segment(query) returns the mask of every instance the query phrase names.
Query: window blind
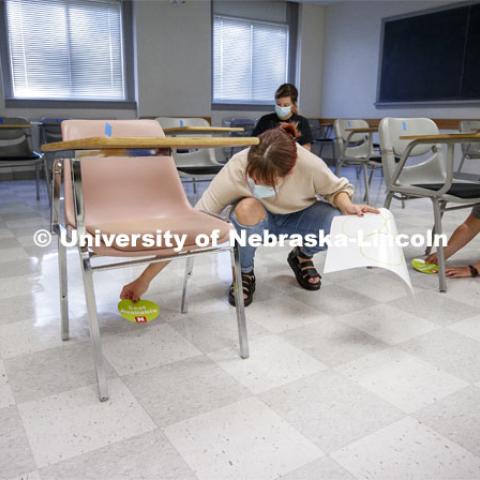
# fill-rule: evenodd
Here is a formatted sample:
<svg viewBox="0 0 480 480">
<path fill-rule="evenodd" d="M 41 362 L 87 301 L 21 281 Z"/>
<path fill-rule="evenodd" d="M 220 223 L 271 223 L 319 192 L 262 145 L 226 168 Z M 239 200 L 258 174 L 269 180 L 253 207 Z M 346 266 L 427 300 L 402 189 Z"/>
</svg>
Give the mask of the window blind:
<svg viewBox="0 0 480 480">
<path fill-rule="evenodd" d="M 126 91 L 123 58 L 121 2 L 113 0 L 6 0 L 6 6 L 9 47 L 8 51 L 13 97 L 20 99 L 119 100 L 126 100 Z"/>
<path fill-rule="evenodd" d="M 271 103 L 275 91 L 279 85 L 287 81 L 288 63 L 288 25 L 284 25 L 215 15 L 213 33 L 213 103 Z"/>
</svg>

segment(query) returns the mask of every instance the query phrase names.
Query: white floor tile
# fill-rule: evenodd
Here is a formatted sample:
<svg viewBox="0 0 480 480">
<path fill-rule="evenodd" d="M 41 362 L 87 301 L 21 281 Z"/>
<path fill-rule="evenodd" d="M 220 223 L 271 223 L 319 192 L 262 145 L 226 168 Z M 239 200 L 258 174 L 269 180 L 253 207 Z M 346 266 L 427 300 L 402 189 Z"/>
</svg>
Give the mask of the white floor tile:
<svg viewBox="0 0 480 480">
<path fill-rule="evenodd" d="M 253 321 L 273 333 L 279 333 L 311 323 L 315 323 L 323 318 L 327 318 L 327 315 L 323 314 L 316 309 L 288 297 L 282 297 L 273 302 L 269 301 L 263 302 L 255 302 L 249 307 L 247 312 L 249 321 Z"/>
<path fill-rule="evenodd" d="M 448 329 L 442 329 L 433 331 L 400 345 L 400 348 L 408 353 L 412 354 L 437 367 L 468 382 L 476 382 L 480 380 L 480 342 L 459 334 Z"/>
<path fill-rule="evenodd" d="M 480 342 L 480 315 L 472 318 L 468 318 L 464 320 L 449 326 L 449 330 L 453 331 L 471 338 L 475 340 Z"/>
<path fill-rule="evenodd" d="M 202 414 L 234 402 L 251 395 L 249 391 L 212 361 L 203 356 L 199 356 L 137 373 L 127 376 L 122 379 L 156 424 L 162 427 Z"/>
<path fill-rule="evenodd" d="M 457 301 L 447 294 L 441 293 L 435 288 L 421 291 L 412 296 L 407 296 L 390 302 L 389 305 L 420 318 L 430 321 L 441 326 L 446 326 L 474 316 L 478 314 L 478 309 L 470 305 Z"/>
<path fill-rule="evenodd" d="M 326 366 L 300 350 L 292 346 L 285 341 L 275 336 L 264 336 L 250 341 L 250 358 L 241 360 L 237 350 L 226 349 L 211 353 L 209 357 L 219 364 L 222 368 L 254 393 L 259 393 L 290 382 L 325 369 Z"/>
<path fill-rule="evenodd" d="M 10 384 L 9 383 L 7 375 L 5 369 L 4 363 L 0 358 L 0 409 L 13 405 L 15 402 Z"/>
<path fill-rule="evenodd" d="M 297 469 L 279 478 L 279 480 L 355 480 L 355 478 L 346 470 L 333 460 L 327 457 L 322 458 Z"/>
<path fill-rule="evenodd" d="M 432 403 L 441 398 L 466 386 L 466 382 L 443 371 L 415 357 L 394 349 L 369 355 L 351 363 L 340 367 L 336 370 L 348 378 L 404 411 L 409 413 Z"/>
<path fill-rule="evenodd" d="M 353 312 L 337 317 L 338 320 L 360 330 L 364 331 L 370 335 L 388 344 L 392 345 L 400 343 L 435 329 L 437 326 L 431 322 L 412 315 L 388 305 L 384 304 L 380 304 L 363 310 L 359 312 Z"/>
<path fill-rule="evenodd" d="M 0 355 L 5 359 L 7 359 L 37 352 L 50 348 L 63 345 L 60 335 L 60 329 L 58 325 L 53 325 L 49 322 L 39 319 L 32 324 L 32 319 L 29 319 L 4 325 L 0 325 Z"/>
<path fill-rule="evenodd" d="M 114 379 L 109 382 L 110 400 L 101 403 L 98 398 L 96 385 L 85 387 L 35 401 L 19 404 L 18 408 L 24 424 L 37 466 L 42 467 L 97 449 L 114 442 L 153 430 L 155 425 L 122 382 L 118 379 Z"/>
<path fill-rule="evenodd" d="M 189 468 L 161 431 L 157 430 L 140 435 L 108 445 L 102 448 L 67 460 L 52 466 L 41 469 L 42 480 L 168 480 L 197 480 Z"/>
<path fill-rule="evenodd" d="M 239 345 L 239 340 L 237 320 L 235 310 L 233 309 L 226 312 L 214 312 L 198 314 L 181 314 L 174 317 L 168 324 L 178 332 L 193 345 L 204 353 L 208 353 L 226 348 L 238 349 Z M 247 327 L 249 339 L 254 339 L 256 336 L 268 334 L 267 330 L 251 320 L 250 309 L 246 313 L 247 323 Z"/>
<path fill-rule="evenodd" d="M 269 480 L 300 467 L 322 456 L 322 452 L 264 404 L 255 398 L 249 398 L 234 404 L 168 427 L 165 430 L 167 437 L 181 454 L 200 480 L 236 480 L 240 478 Z"/>
<path fill-rule="evenodd" d="M 329 366 L 335 366 L 346 363 L 373 352 L 380 351 L 388 347 L 388 345 L 378 339 L 373 337 L 362 331 L 344 324 L 336 320 L 338 317 L 321 318 L 314 323 L 282 333 L 281 336 L 291 344 L 302 350 L 318 360 Z"/>
<path fill-rule="evenodd" d="M 22 474 L 35 470 L 35 464 L 21 419 L 16 408 L 12 406 L 7 408 L 0 408 L 0 478 L 4 479 L 13 478 Z"/>
<path fill-rule="evenodd" d="M 200 351 L 193 346 L 170 326 L 166 324 L 158 324 L 149 328 L 144 325 L 134 325 L 131 330 L 113 335 L 105 335 L 103 343 L 105 356 L 120 376 L 134 372 L 148 369 L 157 366 L 163 365 L 198 355 Z"/>
<path fill-rule="evenodd" d="M 350 280 L 342 282 L 342 287 L 344 287 L 369 297 L 376 301 L 386 302 L 403 297 L 409 293 L 409 289 L 401 278 L 391 272 L 378 269 L 371 269 L 369 275 L 362 275 L 358 277 L 352 275 Z"/>
<path fill-rule="evenodd" d="M 471 479 L 480 478 L 480 459 L 474 456 L 466 450 L 411 418 L 405 418 L 336 452 L 332 456 L 337 462 L 358 478 L 376 480 L 406 480 L 418 480 L 433 479 L 438 480 Z"/>
<path fill-rule="evenodd" d="M 262 400 L 306 437 L 316 444 L 322 451 L 329 452 L 334 451 L 361 437 L 374 432 L 380 428 L 404 417 L 404 413 L 370 392 L 355 384 L 341 375 L 328 371 L 319 373 L 271 390 L 261 395 Z"/>
</svg>

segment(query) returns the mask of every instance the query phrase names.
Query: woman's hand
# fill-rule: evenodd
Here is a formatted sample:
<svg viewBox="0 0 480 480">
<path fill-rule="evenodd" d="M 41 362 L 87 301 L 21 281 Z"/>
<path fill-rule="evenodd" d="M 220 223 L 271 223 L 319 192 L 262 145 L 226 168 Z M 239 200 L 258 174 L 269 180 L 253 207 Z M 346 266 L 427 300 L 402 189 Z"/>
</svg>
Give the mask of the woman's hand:
<svg viewBox="0 0 480 480">
<path fill-rule="evenodd" d="M 446 273 L 447 277 L 454 278 L 459 278 L 472 277 L 471 272 L 468 266 L 460 266 L 456 267 L 450 267 L 446 268 Z"/>
<path fill-rule="evenodd" d="M 376 214 L 380 213 L 378 209 L 375 208 L 368 205 L 362 204 L 359 205 L 350 203 L 350 205 L 346 205 L 342 210 L 343 215 L 351 215 L 364 216 L 365 213 L 376 213 Z"/>
<path fill-rule="evenodd" d="M 146 292 L 149 286 L 149 282 L 144 280 L 140 277 L 132 282 L 124 286 L 120 294 L 120 299 L 129 299 L 135 302 L 141 299 L 142 295 Z"/>
</svg>

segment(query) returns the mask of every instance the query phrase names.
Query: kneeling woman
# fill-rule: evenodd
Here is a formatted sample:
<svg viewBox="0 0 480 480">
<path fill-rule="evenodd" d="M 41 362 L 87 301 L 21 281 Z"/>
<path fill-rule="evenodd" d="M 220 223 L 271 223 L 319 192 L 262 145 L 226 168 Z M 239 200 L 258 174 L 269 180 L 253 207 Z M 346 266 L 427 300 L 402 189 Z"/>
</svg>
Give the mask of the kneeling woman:
<svg viewBox="0 0 480 480">
<path fill-rule="evenodd" d="M 260 134 L 260 144 L 237 153 L 213 180 L 195 207 L 217 215 L 228 206 L 234 205 L 230 219 L 238 231 L 246 230 L 246 237 L 266 231 L 272 234 L 296 234 L 313 236 L 318 239 L 319 230 L 328 235 L 332 219 L 341 213 L 345 214 L 362 215 L 366 212 L 379 212 L 368 205 L 356 205 L 351 202 L 353 190 L 347 179 L 336 177 L 321 159 L 296 143 L 295 139 L 298 134 L 293 125 L 283 125 Z M 321 278 L 313 264 L 312 257 L 324 247 L 316 245 L 312 247 L 296 247 L 290 253 L 287 260 L 300 286 L 309 290 L 319 290 Z M 255 288 L 254 261 L 255 247 L 241 246 L 240 254 L 245 305 L 252 303 Z M 123 287 L 120 298 L 139 299 L 147 289 L 152 279 L 165 267 L 165 263 L 151 264 L 135 281 Z M 234 304 L 233 287 L 229 293 L 229 303 Z M 329 203 L 318 201 L 318 196 L 322 196 Z"/>
</svg>

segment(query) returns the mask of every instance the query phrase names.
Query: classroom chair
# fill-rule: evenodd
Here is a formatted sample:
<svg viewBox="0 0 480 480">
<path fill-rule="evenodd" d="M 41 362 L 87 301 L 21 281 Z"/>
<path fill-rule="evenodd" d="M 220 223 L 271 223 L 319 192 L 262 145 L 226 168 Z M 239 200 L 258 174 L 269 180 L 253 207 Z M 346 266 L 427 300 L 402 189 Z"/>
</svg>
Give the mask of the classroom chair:
<svg viewBox="0 0 480 480">
<path fill-rule="evenodd" d="M 97 151 L 77 151 L 75 157 L 64 161 L 56 160 L 54 167 L 54 196 L 52 222 L 52 230 L 58 234 L 58 259 L 60 284 L 61 334 L 65 341 L 69 336 L 67 271 L 66 249 L 60 240 L 60 233 L 65 233 L 69 237 L 74 230 L 80 235 L 97 231 L 107 234 L 155 234 L 157 230 L 188 235 L 185 250 L 177 253 L 171 248 L 144 247 L 140 244 L 123 247 L 108 247 L 104 244 L 98 247 L 78 246 L 82 273 L 99 395 L 101 401 L 108 399 L 108 392 L 97 313 L 93 277 L 94 271 L 187 258 L 187 263 L 182 295 L 181 310 L 187 312 L 187 283 L 192 273 L 193 259 L 198 255 L 230 251 L 233 276 L 235 280 L 236 316 L 238 325 L 241 357 L 248 358 L 248 346 L 238 248 L 238 244 L 225 243 L 232 228 L 231 224 L 220 218 L 195 209 L 190 205 L 183 189 L 173 158 L 165 153 L 148 156 L 130 156 L 126 153 L 104 153 Z M 164 137 L 164 132 L 156 120 L 108 120 L 112 137 Z M 62 135 L 64 141 L 104 136 L 106 120 L 67 120 L 62 123 Z M 199 249 L 195 243 L 196 234 L 209 234 L 216 229 L 220 231 L 220 239 L 217 246 L 212 245 Z M 62 170 L 64 195 L 63 209 L 64 215 L 60 217 L 60 193 Z M 117 257 L 108 261 L 95 262 L 99 257 Z"/>
<path fill-rule="evenodd" d="M 313 141 L 312 148 L 312 152 L 316 154 L 320 157 L 327 162 L 327 160 L 322 155 L 325 147 L 329 147 L 331 154 L 329 158 L 328 156 L 328 161 L 335 161 L 335 140 L 332 134 L 333 132 L 333 123 L 328 123 L 324 124 L 318 119 L 308 119 L 309 125 L 312 133 Z"/>
<path fill-rule="evenodd" d="M 253 119 L 247 118 L 234 117 L 236 118 L 224 119 L 222 121 L 222 126 L 236 128 L 243 128 L 244 132 L 232 132 L 227 136 L 234 137 L 247 137 L 252 136 L 253 131 L 257 122 Z M 237 153 L 243 149 L 242 147 L 230 147 L 224 150 L 225 160 L 228 161 L 233 155 Z"/>
<path fill-rule="evenodd" d="M 183 150 L 174 150 L 173 157 L 179 171 L 183 182 L 192 183 L 194 197 L 197 193 L 197 183 L 210 181 L 223 167 L 224 165 L 216 160 L 215 149 L 211 148 L 207 149 Z M 155 120 L 160 124 L 162 128 L 189 127 L 210 127 L 209 122 L 203 118 L 185 118 L 163 117 L 159 117 Z M 211 136 L 208 134 L 187 134 L 190 136 Z"/>
<path fill-rule="evenodd" d="M 367 121 L 359 119 L 336 119 L 334 122 L 335 140 L 337 152 L 336 157 L 337 159 L 335 172 L 338 175 L 344 165 L 350 165 L 362 168 L 365 190 L 364 201 L 370 203 L 369 188 L 373 175 L 373 170 L 379 167 L 379 162 L 375 161 L 372 142 L 372 135 L 370 132 L 364 133 L 357 133 L 349 131 L 350 129 L 369 128 Z M 368 172 L 371 169 L 370 177 Z"/>
<path fill-rule="evenodd" d="M 40 138 L 41 144 L 45 144 L 54 142 L 58 142 L 62 140 L 61 123 L 66 118 L 58 118 L 42 117 L 40 120 L 41 123 L 40 128 Z M 47 189 L 50 205 L 51 203 L 51 167 L 53 160 L 53 155 L 46 153 L 44 156 L 44 163 L 45 173 L 47 180 Z"/>
<path fill-rule="evenodd" d="M 36 199 L 40 200 L 40 171 L 42 167 L 43 159 L 43 155 L 33 150 L 31 139 L 31 125 L 29 121 L 24 118 L 12 117 L 0 117 L 0 169 L 13 169 L 32 166 L 35 168 L 36 191 Z M 46 180 L 48 176 L 45 164 L 43 164 Z M 26 127 L 22 128 L 23 124 Z"/>
<path fill-rule="evenodd" d="M 399 137 L 409 135 L 439 135 L 439 130 L 435 122 L 427 118 L 385 118 L 380 121 L 379 130 L 385 180 L 387 185 L 387 195 L 384 206 L 389 209 L 393 198 L 427 198 L 432 201 L 434 217 L 434 233 L 442 234 L 442 218 L 445 211 L 468 208 L 480 203 L 480 182 L 454 179 L 454 145 L 463 141 L 454 138 L 433 140 L 428 143 L 402 139 Z M 440 269 L 439 274 L 439 290 L 444 293 L 447 289 L 446 282 L 444 253 L 442 244 L 437 249 Z M 407 160 L 413 157 L 417 159 L 417 164 L 406 166 Z M 449 147 L 446 155 L 440 144 L 445 144 Z M 400 157 L 400 163 L 395 163 L 395 155 Z M 455 205 L 447 208 L 448 203 Z M 425 252 L 430 254 L 430 248 Z"/>
<path fill-rule="evenodd" d="M 462 149 L 462 157 L 458 168 L 457 173 L 461 173 L 463 167 L 466 160 L 480 160 L 480 144 L 472 143 L 464 143 L 461 145 Z M 480 120 L 462 120 L 460 123 L 460 132 L 465 133 L 476 133 L 480 132 Z"/>
</svg>

